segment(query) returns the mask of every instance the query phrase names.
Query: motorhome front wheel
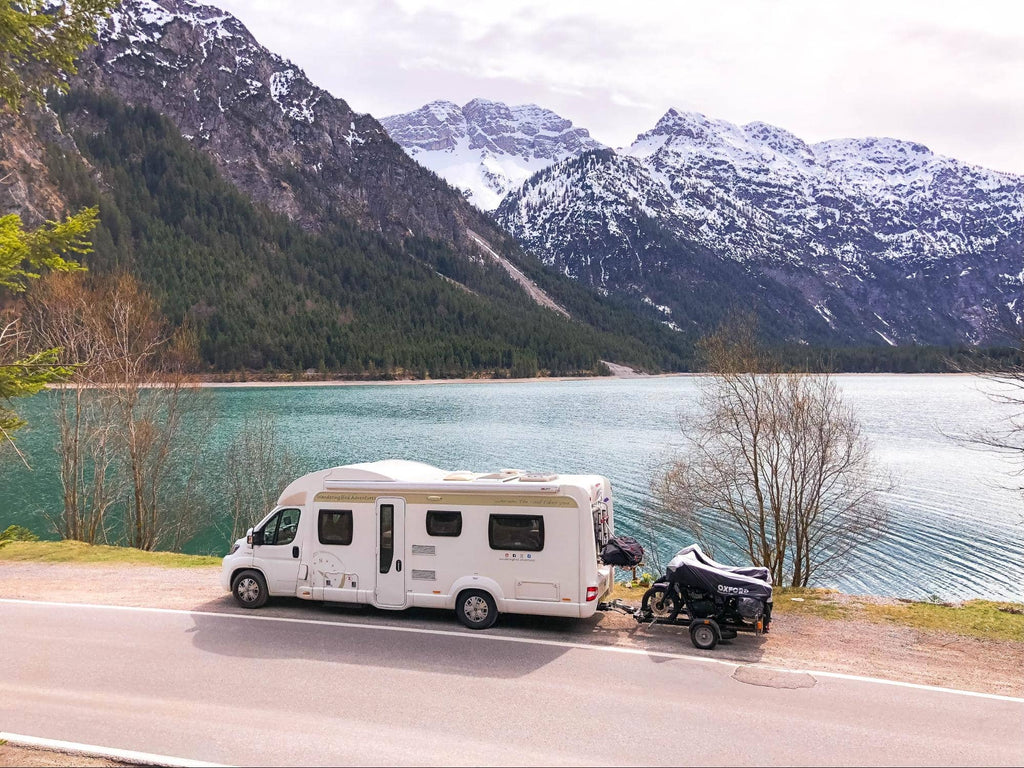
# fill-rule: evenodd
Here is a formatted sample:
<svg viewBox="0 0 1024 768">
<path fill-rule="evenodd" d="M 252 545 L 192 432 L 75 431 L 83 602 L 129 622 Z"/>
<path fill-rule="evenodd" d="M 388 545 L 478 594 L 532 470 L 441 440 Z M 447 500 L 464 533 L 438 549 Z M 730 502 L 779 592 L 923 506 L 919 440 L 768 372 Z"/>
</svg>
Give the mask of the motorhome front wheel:
<svg viewBox="0 0 1024 768">
<path fill-rule="evenodd" d="M 268 596 L 266 583 L 264 578 L 259 572 L 252 570 L 247 570 L 239 573 L 235 578 L 233 583 L 232 592 L 236 600 L 244 608 L 260 608 L 266 603 Z"/>
<path fill-rule="evenodd" d="M 491 627 L 497 619 L 498 615 L 497 607 L 491 595 L 483 591 L 477 590 L 467 590 L 460 594 L 457 601 L 456 612 L 459 619 L 465 626 L 471 629 L 485 629 Z"/>
</svg>

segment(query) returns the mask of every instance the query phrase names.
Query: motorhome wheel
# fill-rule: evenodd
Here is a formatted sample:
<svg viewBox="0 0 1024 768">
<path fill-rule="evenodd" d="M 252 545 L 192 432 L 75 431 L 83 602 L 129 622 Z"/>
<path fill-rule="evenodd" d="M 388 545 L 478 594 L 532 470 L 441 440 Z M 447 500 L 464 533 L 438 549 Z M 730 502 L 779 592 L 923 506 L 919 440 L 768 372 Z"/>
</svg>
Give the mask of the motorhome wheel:
<svg viewBox="0 0 1024 768">
<path fill-rule="evenodd" d="M 692 644 L 699 649 L 706 650 L 711 650 L 715 648 L 720 638 L 715 626 L 711 624 L 700 623 L 692 625 L 690 631 Z"/>
<path fill-rule="evenodd" d="M 232 592 L 236 600 L 242 607 L 252 609 L 261 607 L 267 602 L 268 594 L 265 579 L 258 571 L 248 570 L 239 573 L 235 578 L 233 583 Z"/>
<path fill-rule="evenodd" d="M 467 590 L 459 594 L 456 606 L 456 612 L 460 622 L 470 629 L 487 629 L 494 624 L 498 616 L 497 606 L 491 595 L 483 591 L 477 590 Z"/>
</svg>

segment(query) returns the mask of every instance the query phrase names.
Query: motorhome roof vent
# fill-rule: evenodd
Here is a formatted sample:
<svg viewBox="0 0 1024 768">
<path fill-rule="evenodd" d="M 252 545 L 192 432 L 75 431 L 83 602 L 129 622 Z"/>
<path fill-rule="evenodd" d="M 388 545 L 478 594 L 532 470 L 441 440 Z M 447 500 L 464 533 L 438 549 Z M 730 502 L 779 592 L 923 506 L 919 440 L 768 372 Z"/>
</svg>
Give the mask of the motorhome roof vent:
<svg viewBox="0 0 1024 768">
<path fill-rule="evenodd" d="M 466 471 L 457 471 L 459 472 L 454 472 L 444 477 L 444 481 L 472 481 L 476 476 L 474 473 Z"/>
<path fill-rule="evenodd" d="M 503 471 L 478 476 L 476 479 L 481 480 L 490 480 L 504 482 L 508 482 L 517 479 L 520 473 L 511 473 Z"/>
<path fill-rule="evenodd" d="M 552 473 L 546 473 L 534 472 L 521 475 L 518 479 L 522 482 L 550 482 L 556 480 L 557 475 Z"/>
</svg>

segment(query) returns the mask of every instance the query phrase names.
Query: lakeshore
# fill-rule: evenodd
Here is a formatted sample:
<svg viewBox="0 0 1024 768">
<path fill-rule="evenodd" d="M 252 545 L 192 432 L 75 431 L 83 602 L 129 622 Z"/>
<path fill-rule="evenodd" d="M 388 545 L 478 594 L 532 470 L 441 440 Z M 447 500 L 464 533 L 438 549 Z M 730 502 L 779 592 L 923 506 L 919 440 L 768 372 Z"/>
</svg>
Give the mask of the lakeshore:
<svg viewBox="0 0 1024 768">
<path fill-rule="evenodd" d="M 615 495 L 616 530 L 654 544 L 663 562 L 695 537 L 678 518 L 653 506 L 650 481 L 663 463 L 686 449 L 682 420 L 699 418 L 700 381 L 691 374 L 628 379 L 605 377 L 589 380 L 526 380 L 509 387 L 497 386 L 504 381 L 470 380 L 465 386 L 306 386 L 304 382 L 210 388 L 207 403 L 217 422 L 203 443 L 207 452 L 198 486 L 210 505 L 206 525 L 184 549 L 193 554 L 223 554 L 228 546 L 222 516 L 223 456 L 249 413 L 273 413 L 277 421 L 276 441 L 295 458 L 295 475 L 331 466 L 389 458 L 408 458 L 448 469 L 487 470 L 513 466 L 567 473 L 597 472 L 610 478 Z M 1004 418 L 1005 408 L 987 399 L 970 376 L 857 374 L 837 376 L 837 382 L 860 421 L 880 464 L 901 476 L 901 487 L 887 497 L 893 520 L 882 538 L 867 544 L 842 570 L 821 579 L 820 584 L 849 593 L 949 601 L 977 597 L 1024 602 L 1021 581 L 1006 578 L 1008 565 L 1024 557 L 1018 524 L 1019 494 L 1006 490 L 1008 465 L 999 457 L 950 440 L 947 434 L 992 432 Z M 55 413 L 58 393 L 48 391 L 24 403 L 23 413 L 33 427 L 18 438 L 33 468 L 11 462 L 9 483 L 0 492 L 0 509 L 10 511 L 3 522 L 20 524 L 46 537 L 51 529 L 49 521 L 61 508 Z M 742 550 L 721 546 L 719 560 L 738 562 L 748 559 Z M 252 510 L 253 521 L 265 510 Z"/>
</svg>

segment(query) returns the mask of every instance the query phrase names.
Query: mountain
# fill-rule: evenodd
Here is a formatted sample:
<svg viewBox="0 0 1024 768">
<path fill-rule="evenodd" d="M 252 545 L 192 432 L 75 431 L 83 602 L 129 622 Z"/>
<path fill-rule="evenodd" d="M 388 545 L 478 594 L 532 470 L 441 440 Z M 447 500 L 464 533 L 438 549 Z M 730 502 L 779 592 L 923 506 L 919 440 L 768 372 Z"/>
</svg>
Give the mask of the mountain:
<svg viewBox="0 0 1024 768">
<path fill-rule="evenodd" d="M 449 101 L 432 102 L 413 112 L 382 118 L 381 123 L 391 137 L 414 159 L 463 191 L 468 199 L 483 210 L 494 210 L 510 190 L 517 188 L 532 174 L 560 160 L 604 146 L 591 138 L 587 130 L 573 126 L 571 122 L 550 111 L 531 104 L 515 106 L 483 99 L 474 99 L 461 107 Z"/>
<path fill-rule="evenodd" d="M 409 160 L 371 115 L 355 113 L 346 102 L 313 85 L 299 68 L 262 46 L 235 17 L 214 7 L 189 0 L 126 0 L 100 31 L 99 44 L 85 54 L 78 81 L 93 90 L 114 92 L 129 104 L 147 106 L 170 118 L 190 142 L 213 158 L 220 172 L 253 198 L 311 229 L 327 227 L 336 215 L 394 238 L 410 232 L 466 245 L 465 227 L 483 228 L 480 218 L 435 176 Z"/>
<path fill-rule="evenodd" d="M 1024 303 L 1024 179 L 936 155 L 921 144 L 882 138 L 836 140 L 809 145 L 785 130 L 762 123 L 739 125 L 670 109 L 655 127 L 618 152 L 592 152 L 560 162 L 537 174 L 505 198 L 494 217 L 542 260 L 581 281 L 657 305 L 675 323 L 691 315 L 694 290 L 714 297 L 725 274 L 740 273 L 759 287 L 745 298 L 734 289 L 721 294 L 720 302 L 751 305 L 792 340 L 837 343 L 1003 343 L 1019 334 Z"/>
<path fill-rule="evenodd" d="M 412 161 L 372 116 L 354 113 L 347 104 L 313 85 L 297 67 L 259 45 L 240 22 L 218 9 L 188 0 L 126 0 L 103 28 L 96 46 L 86 52 L 68 97 L 55 99 L 48 109 L 17 115 L 0 109 L 1 210 L 22 213 L 30 224 L 87 205 L 100 205 L 101 220 L 87 264 L 94 273 L 130 270 L 152 289 L 172 321 L 194 323 L 208 369 L 337 370 L 355 374 L 455 376 L 478 372 L 527 375 L 540 369 L 562 374 L 601 370 L 601 359 L 651 370 L 686 366 L 687 343 L 662 325 L 545 268 L 522 252 L 511 237 L 435 174 Z"/>
</svg>

